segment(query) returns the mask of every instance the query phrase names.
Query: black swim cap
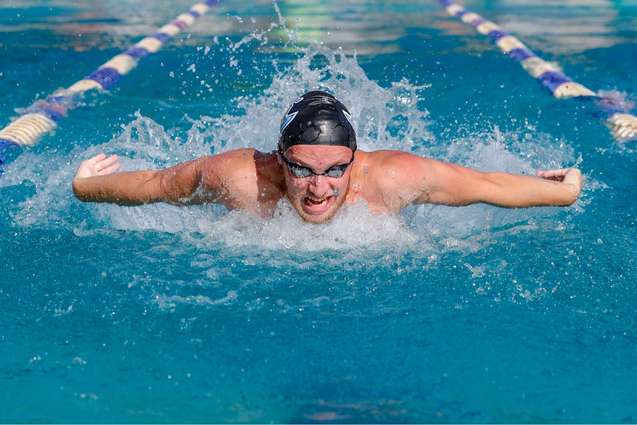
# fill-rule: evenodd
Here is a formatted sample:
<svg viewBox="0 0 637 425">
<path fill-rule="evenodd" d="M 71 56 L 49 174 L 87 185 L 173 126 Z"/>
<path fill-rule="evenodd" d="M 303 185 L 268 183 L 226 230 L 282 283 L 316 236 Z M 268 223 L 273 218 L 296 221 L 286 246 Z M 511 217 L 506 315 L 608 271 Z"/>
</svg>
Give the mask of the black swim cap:
<svg viewBox="0 0 637 425">
<path fill-rule="evenodd" d="M 280 125 L 279 149 L 284 152 L 293 145 L 329 145 L 344 146 L 356 151 L 356 135 L 352 123 L 351 115 L 345 106 L 332 95 L 323 91 L 310 91 L 302 96 L 290 107 Z"/>
</svg>

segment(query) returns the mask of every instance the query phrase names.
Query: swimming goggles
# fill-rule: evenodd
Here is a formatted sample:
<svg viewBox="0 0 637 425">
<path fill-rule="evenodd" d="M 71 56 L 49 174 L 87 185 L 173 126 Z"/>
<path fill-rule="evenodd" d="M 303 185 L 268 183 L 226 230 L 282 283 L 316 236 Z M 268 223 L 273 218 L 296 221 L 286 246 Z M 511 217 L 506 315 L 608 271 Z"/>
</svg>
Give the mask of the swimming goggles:
<svg viewBox="0 0 637 425">
<path fill-rule="evenodd" d="M 352 153 L 352 158 L 348 163 L 335 165 L 329 168 L 322 173 L 317 173 L 310 168 L 298 164 L 291 161 L 285 157 L 279 148 L 278 153 L 287 166 L 292 175 L 297 178 L 307 178 L 313 176 L 324 176 L 332 178 L 338 178 L 342 177 L 347 169 L 354 159 L 354 153 Z"/>
</svg>

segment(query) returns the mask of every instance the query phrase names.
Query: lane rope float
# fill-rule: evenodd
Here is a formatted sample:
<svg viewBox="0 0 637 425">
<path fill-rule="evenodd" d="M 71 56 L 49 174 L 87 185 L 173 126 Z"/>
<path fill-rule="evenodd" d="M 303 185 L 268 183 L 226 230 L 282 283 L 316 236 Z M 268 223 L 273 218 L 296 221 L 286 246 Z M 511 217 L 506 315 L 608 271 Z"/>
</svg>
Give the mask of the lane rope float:
<svg viewBox="0 0 637 425">
<path fill-rule="evenodd" d="M 220 0 L 202 0 L 195 4 L 186 12 L 179 15 L 173 20 L 160 28 L 152 35 L 146 37 L 100 66 L 93 72 L 81 80 L 66 88 L 58 90 L 44 99 L 37 101 L 27 108 L 15 119 L 0 131 L 0 167 L 3 163 L 2 154 L 12 148 L 21 148 L 33 146 L 39 141 L 41 137 L 55 129 L 60 121 L 76 106 L 82 94 L 92 90 L 107 90 L 116 85 L 120 79 L 134 69 L 141 59 L 160 50 L 164 44 L 190 26 L 200 17 L 208 12 L 210 8 L 218 4 Z"/>
<path fill-rule="evenodd" d="M 556 65 L 544 60 L 537 55 L 516 37 L 507 32 L 495 23 L 467 9 L 451 0 L 437 0 L 449 15 L 459 18 L 462 22 L 475 28 L 479 33 L 487 36 L 494 42 L 501 51 L 520 64 L 529 75 L 536 79 L 558 99 L 564 99 L 580 97 L 598 99 L 597 105 L 608 115 L 606 123 L 617 141 L 624 142 L 637 139 L 637 117 L 631 114 L 629 110 L 607 94 L 595 92 L 565 75 Z"/>
</svg>

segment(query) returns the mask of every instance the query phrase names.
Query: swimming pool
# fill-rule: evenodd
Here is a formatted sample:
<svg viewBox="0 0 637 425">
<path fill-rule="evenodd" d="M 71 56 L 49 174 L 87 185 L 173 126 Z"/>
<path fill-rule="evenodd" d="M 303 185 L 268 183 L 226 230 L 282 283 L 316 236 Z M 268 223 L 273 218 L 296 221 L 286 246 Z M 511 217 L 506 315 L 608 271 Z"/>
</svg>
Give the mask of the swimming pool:
<svg viewBox="0 0 637 425">
<path fill-rule="evenodd" d="M 637 422 L 636 275 L 637 202 L 635 145 L 615 143 L 591 103 L 575 100 L 557 101 L 479 34 L 445 14 L 435 2 L 329 2 L 278 1 L 280 17 L 271 1 L 227 2 L 195 25 L 191 37 L 181 37 L 147 59 L 110 94 L 88 96 L 52 136 L 11 160 L 0 180 L 0 295 L 4 312 L 0 319 L 0 422 Z M 185 208 L 157 205 L 130 208 L 82 204 L 73 198 L 69 182 L 80 161 L 101 150 L 126 156 L 125 168 L 161 167 L 204 154 L 245 146 L 273 150 L 280 116 L 294 97 L 319 83 L 334 90 L 353 113 L 362 149 L 398 148 L 479 168 L 530 173 L 539 168 L 579 165 L 588 181 L 579 203 L 567 209 L 504 210 L 482 205 L 460 208 L 423 206 L 406 210 L 400 217 L 374 217 L 360 204 L 346 210 L 327 226 L 304 225 L 285 204 L 269 222 L 213 206 Z M 3 125 L 20 108 L 78 79 L 191 5 L 190 1 L 105 1 L 96 6 L 89 2 L 19 0 L 0 6 L 0 116 Z M 637 93 L 637 8 L 633 2 L 586 1 L 577 3 L 509 1 L 466 4 L 515 33 L 543 57 L 560 63 L 572 78 L 596 89 L 625 91 L 629 100 Z"/>
</svg>

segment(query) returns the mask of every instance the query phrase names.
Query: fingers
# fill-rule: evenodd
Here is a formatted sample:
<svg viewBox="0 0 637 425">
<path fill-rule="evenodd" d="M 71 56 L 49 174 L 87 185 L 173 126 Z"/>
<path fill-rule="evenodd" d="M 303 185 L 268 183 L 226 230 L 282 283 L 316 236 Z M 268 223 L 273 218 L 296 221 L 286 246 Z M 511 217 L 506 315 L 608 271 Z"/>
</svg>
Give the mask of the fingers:
<svg viewBox="0 0 637 425">
<path fill-rule="evenodd" d="M 92 164 L 96 163 L 106 158 L 106 155 L 103 153 L 101 153 L 97 155 L 88 159 L 87 162 L 91 163 Z"/>
<path fill-rule="evenodd" d="M 118 159 L 119 159 L 117 155 L 112 155 L 109 157 L 105 157 L 101 160 L 97 162 L 94 164 L 96 172 L 97 171 L 98 172 L 111 166 L 116 163 L 117 163 Z"/>
<path fill-rule="evenodd" d="M 107 175 L 115 172 L 119 169 L 121 165 L 118 161 L 118 155 L 111 155 L 111 156 L 103 159 L 94 165 L 96 174 L 99 175 Z"/>
<path fill-rule="evenodd" d="M 108 167 L 102 169 L 96 174 L 101 175 L 106 175 L 111 174 L 116 172 L 120 169 L 121 165 L 122 164 L 116 163 L 114 164 L 113 164 Z"/>
<path fill-rule="evenodd" d="M 74 178 L 86 178 L 101 175 L 105 175 L 113 173 L 119 170 L 121 165 L 118 161 L 119 159 L 117 155 L 106 156 L 103 152 L 82 162 L 79 167 Z"/>
</svg>

